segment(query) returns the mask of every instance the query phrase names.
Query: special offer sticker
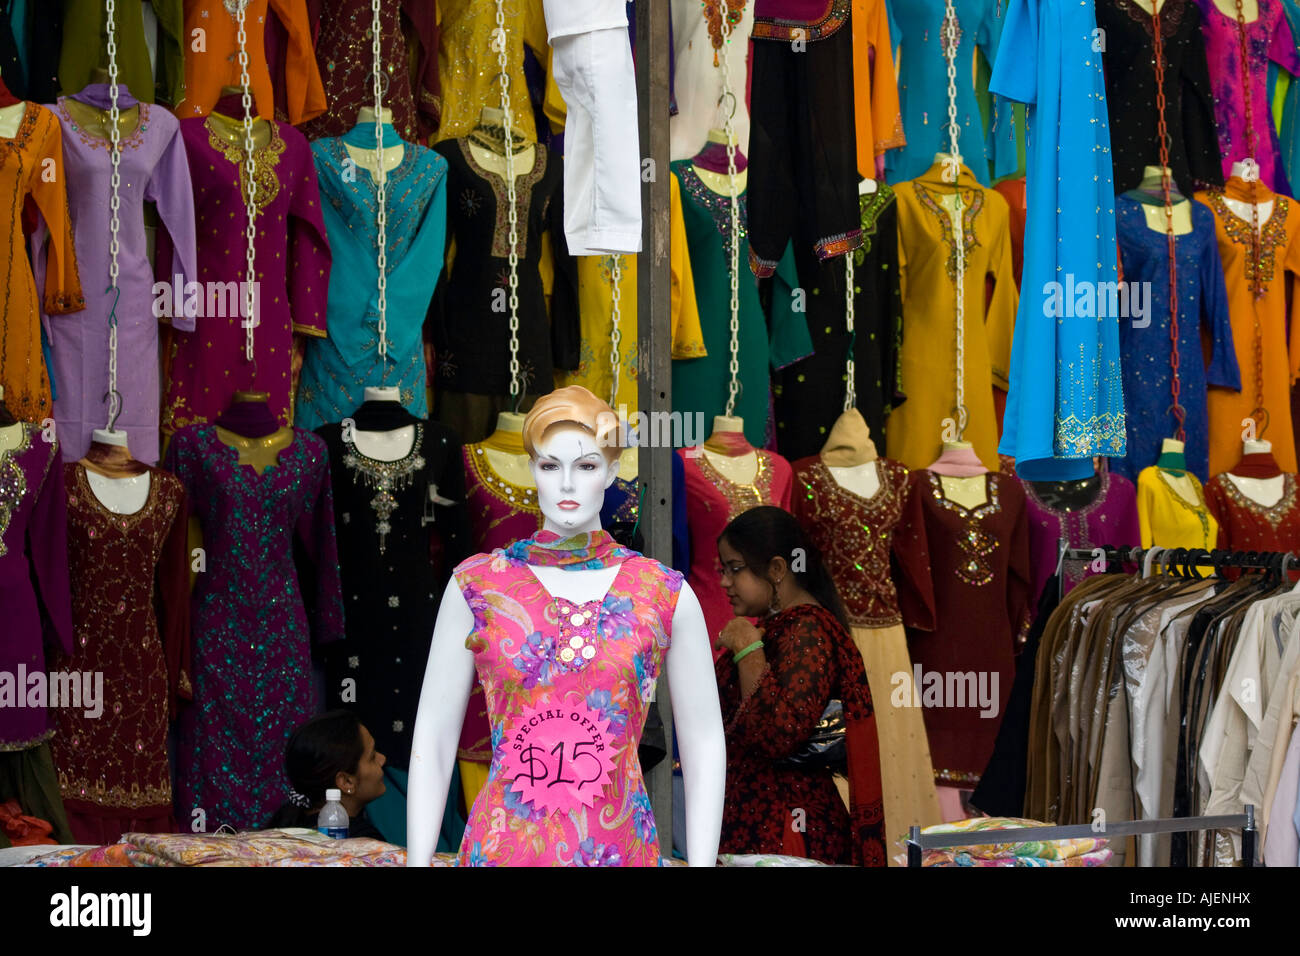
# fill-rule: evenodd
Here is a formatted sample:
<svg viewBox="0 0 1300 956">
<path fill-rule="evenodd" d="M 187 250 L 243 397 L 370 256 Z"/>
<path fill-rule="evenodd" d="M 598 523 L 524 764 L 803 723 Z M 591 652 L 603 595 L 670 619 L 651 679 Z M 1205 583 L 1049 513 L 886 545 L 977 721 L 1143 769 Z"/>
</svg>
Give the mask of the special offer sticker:
<svg viewBox="0 0 1300 956">
<path fill-rule="evenodd" d="M 503 759 L 503 775 L 515 778 L 511 789 L 537 810 L 549 815 L 572 810 L 580 806 L 591 807 L 602 791 L 614 767 L 613 746 L 608 737 L 608 720 L 602 720 L 596 712 L 584 703 L 539 705 L 526 710 L 510 732 Z"/>
</svg>

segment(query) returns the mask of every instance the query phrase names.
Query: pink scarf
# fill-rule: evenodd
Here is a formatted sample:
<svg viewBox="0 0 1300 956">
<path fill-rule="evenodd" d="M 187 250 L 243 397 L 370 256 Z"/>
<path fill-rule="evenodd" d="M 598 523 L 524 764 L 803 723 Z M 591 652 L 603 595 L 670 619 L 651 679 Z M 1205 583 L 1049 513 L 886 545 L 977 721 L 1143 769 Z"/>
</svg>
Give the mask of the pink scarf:
<svg viewBox="0 0 1300 956">
<path fill-rule="evenodd" d="M 985 474 L 989 471 L 970 447 L 957 449 L 945 449 L 938 459 L 929 466 L 929 470 L 935 474 L 952 477 L 970 477 Z"/>
</svg>

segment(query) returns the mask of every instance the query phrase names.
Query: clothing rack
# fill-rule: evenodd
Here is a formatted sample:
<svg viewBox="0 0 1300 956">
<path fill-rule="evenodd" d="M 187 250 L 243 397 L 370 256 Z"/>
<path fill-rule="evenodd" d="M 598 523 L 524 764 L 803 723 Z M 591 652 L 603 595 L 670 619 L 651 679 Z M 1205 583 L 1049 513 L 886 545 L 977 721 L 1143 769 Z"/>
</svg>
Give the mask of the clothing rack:
<svg viewBox="0 0 1300 956">
<path fill-rule="evenodd" d="M 922 834 L 920 826 L 912 826 L 906 841 L 909 867 L 921 867 L 924 850 L 985 845 L 989 843 L 1021 843 L 1054 840 L 1089 839 L 1099 837 L 1121 837 L 1152 834 L 1242 828 L 1242 866 L 1255 867 L 1257 829 L 1255 825 L 1255 807 L 1247 804 L 1244 814 L 1172 818 L 1106 823 L 1100 831 L 1090 823 L 1071 825 L 984 830 L 976 832 Z"/>
<path fill-rule="evenodd" d="M 1068 539 L 1058 538 L 1058 600 L 1064 595 L 1064 579 L 1059 577 L 1065 560 L 1090 562 L 1098 558 L 1097 551 L 1101 551 L 1108 570 L 1114 565 L 1137 564 L 1149 569 L 1149 563 L 1158 559 L 1163 567 L 1181 568 L 1188 577 L 1203 577 L 1197 569 L 1209 566 L 1217 572 L 1225 568 L 1248 570 L 1272 571 L 1284 576 L 1294 566 L 1300 569 L 1300 556 L 1290 552 L 1212 550 L 1176 548 L 1168 549 L 1155 546 L 1146 549 L 1105 546 L 1092 549 L 1068 547 Z"/>
</svg>

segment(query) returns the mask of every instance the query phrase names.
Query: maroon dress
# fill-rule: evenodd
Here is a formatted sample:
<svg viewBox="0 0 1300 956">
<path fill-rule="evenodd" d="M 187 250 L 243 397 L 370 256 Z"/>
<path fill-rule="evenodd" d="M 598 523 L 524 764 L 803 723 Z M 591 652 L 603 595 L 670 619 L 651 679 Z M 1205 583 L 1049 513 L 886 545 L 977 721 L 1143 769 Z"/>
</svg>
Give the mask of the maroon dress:
<svg viewBox="0 0 1300 956">
<path fill-rule="evenodd" d="M 969 510 L 946 498 L 940 477 L 927 469 L 912 473 L 909 497 L 897 545 L 901 550 L 924 548 L 930 559 L 929 592 L 904 578 L 897 581 L 913 664 L 921 670 L 923 681 L 912 689 L 925 705 L 926 676 L 939 673 L 946 691 L 941 706 L 923 706 L 937 784 L 966 785 L 976 784 L 990 756 L 1014 677 L 1014 657 L 1031 621 L 1031 583 L 1025 493 L 1016 478 L 994 473 L 986 474 L 985 504 Z M 997 683 L 992 705 L 997 709 L 985 718 L 978 702 L 981 683 L 988 694 L 995 674 Z"/>
<path fill-rule="evenodd" d="M 1278 472 L 1283 477 L 1283 493 L 1279 501 L 1270 506 L 1264 506 L 1243 494 L 1227 473 L 1215 476 L 1205 487 L 1206 506 L 1219 524 L 1217 546 L 1223 550 L 1293 552 L 1300 549 L 1300 496 L 1297 492 L 1296 474 Z"/>
<path fill-rule="evenodd" d="M 124 832 L 173 832 L 172 791 L 167 755 L 168 718 L 176 715 L 178 699 L 190 699 L 188 504 L 182 485 L 175 475 L 150 467 L 150 486 L 144 507 L 132 514 L 114 514 L 106 509 L 92 491 L 84 466 L 75 461 L 62 466 L 67 497 L 69 557 L 75 646 L 72 655 L 58 654 L 54 669 L 103 674 L 102 714 L 88 716 L 84 710 L 62 708 L 56 712 L 57 731 L 52 744 L 59 785 L 75 841 L 95 845 L 115 843 Z"/>
</svg>

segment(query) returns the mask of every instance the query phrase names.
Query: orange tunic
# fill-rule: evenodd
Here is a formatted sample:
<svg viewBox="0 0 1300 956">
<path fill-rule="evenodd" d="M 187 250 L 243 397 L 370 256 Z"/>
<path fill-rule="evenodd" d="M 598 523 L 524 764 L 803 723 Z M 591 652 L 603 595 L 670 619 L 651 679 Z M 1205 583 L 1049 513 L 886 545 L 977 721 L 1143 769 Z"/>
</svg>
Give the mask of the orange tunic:
<svg viewBox="0 0 1300 956">
<path fill-rule="evenodd" d="M 44 312 L 51 316 L 83 310 L 85 306 L 78 275 L 65 184 L 60 124 L 53 114 L 37 104 L 28 102 L 14 138 L 0 138 L 0 194 L 10 198 L 9 227 L 0 240 L 8 245 L 1 251 L 7 270 L 0 284 L 3 291 L 3 319 L 0 328 L 0 383 L 4 388 L 4 403 L 17 419 L 38 422 L 52 415 L 52 398 L 49 378 L 41 350 L 39 296 L 25 245 L 22 214 L 29 194 L 50 234 L 43 295 Z"/>
<path fill-rule="evenodd" d="M 877 179 L 876 158 L 887 150 L 904 146 L 906 142 L 902 123 L 885 0 L 853 0 L 850 22 L 852 31 L 855 121 L 859 175 Z"/>
<path fill-rule="evenodd" d="M 1241 373 L 1241 392 L 1211 386 L 1208 396 L 1209 434 L 1209 475 L 1230 471 L 1240 460 L 1245 420 L 1251 417 L 1260 401 L 1268 416 L 1257 424 L 1256 436 L 1271 441 L 1277 463 L 1283 472 L 1296 472 L 1297 464 L 1290 405 L 1290 387 L 1300 369 L 1300 334 L 1293 326 L 1288 347 L 1285 272 L 1300 276 L 1300 206 L 1293 200 L 1274 194 L 1261 183 L 1256 183 L 1256 202 L 1274 201 L 1273 213 L 1263 224 L 1260 249 L 1259 281 L 1264 293 L 1258 298 L 1252 291 L 1255 269 L 1251 260 L 1251 223 L 1240 218 L 1227 207 L 1223 197 L 1249 202 L 1251 198 L 1250 185 L 1233 176 L 1222 191 L 1197 192 L 1196 197 L 1214 211 L 1218 244 L 1223 263 L 1235 353 Z"/>
<path fill-rule="evenodd" d="M 297 125 L 325 113 L 327 104 L 314 50 L 305 0 L 246 0 L 245 17 L 250 80 L 256 115 L 269 120 L 274 118 L 274 91 L 266 57 L 264 34 L 268 10 L 279 19 L 288 35 L 284 82 L 289 124 Z M 174 111 L 179 118 L 207 116 L 220 98 L 222 86 L 240 86 L 241 69 L 239 64 L 236 15 L 229 10 L 235 4 L 221 0 L 197 0 L 185 3 L 185 95 Z"/>
</svg>

